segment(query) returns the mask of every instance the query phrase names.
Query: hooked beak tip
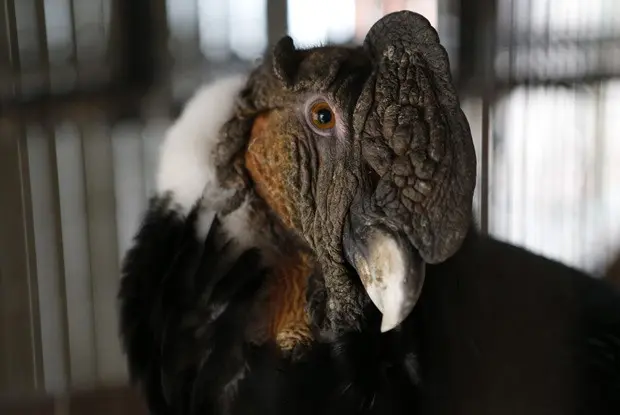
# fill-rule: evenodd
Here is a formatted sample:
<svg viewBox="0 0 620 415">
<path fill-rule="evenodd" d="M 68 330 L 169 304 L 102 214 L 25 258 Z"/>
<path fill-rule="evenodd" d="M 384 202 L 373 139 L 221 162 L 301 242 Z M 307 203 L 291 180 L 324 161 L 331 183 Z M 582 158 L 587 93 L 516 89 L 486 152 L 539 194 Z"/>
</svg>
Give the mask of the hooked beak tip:
<svg viewBox="0 0 620 415">
<path fill-rule="evenodd" d="M 367 294 L 382 315 L 380 331 L 384 333 L 396 328 L 409 316 L 418 300 L 425 278 L 425 263 L 415 249 L 397 234 L 372 227 L 363 231 L 362 235 L 353 235 L 352 231 L 348 236 L 345 251 L 350 262 L 357 271 Z"/>
<path fill-rule="evenodd" d="M 395 328 L 403 322 L 411 312 L 414 307 L 418 297 L 410 292 L 403 291 L 409 289 L 412 287 L 400 286 L 394 286 L 390 291 L 398 291 L 393 293 L 386 293 L 383 299 L 383 304 L 381 326 L 381 332 L 384 333 L 389 331 Z"/>
<path fill-rule="evenodd" d="M 382 334 L 392 330 L 400 324 L 401 320 L 400 318 L 383 314 L 380 330 Z"/>
</svg>

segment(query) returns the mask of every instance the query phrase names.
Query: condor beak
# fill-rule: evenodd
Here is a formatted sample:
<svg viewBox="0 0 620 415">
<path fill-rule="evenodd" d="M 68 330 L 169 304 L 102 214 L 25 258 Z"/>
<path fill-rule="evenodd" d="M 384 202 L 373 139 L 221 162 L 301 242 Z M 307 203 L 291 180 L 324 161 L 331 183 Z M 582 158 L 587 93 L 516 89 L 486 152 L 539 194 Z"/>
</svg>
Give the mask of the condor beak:
<svg viewBox="0 0 620 415">
<path fill-rule="evenodd" d="M 416 249 L 397 231 L 393 231 L 382 225 L 367 224 L 356 215 L 351 215 L 345 226 L 343 242 L 345 256 L 348 262 L 355 268 L 368 295 L 374 304 L 382 314 L 381 332 L 387 332 L 398 326 L 410 314 L 417 302 L 421 293 L 425 277 L 425 263 Z"/>
</svg>

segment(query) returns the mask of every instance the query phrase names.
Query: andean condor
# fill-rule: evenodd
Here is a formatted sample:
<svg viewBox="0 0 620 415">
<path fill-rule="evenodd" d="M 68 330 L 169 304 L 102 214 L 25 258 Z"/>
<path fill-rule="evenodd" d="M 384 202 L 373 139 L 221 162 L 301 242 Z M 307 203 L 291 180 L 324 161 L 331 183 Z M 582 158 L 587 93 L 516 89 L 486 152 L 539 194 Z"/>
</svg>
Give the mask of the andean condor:
<svg viewBox="0 0 620 415">
<path fill-rule="evenodd" d="M 238 414 L 293 415 L 406 414 L 411 415 L 620 414 L 620 296 L 611 286 L 558 263 L 479 234 L 472 224 L 472 198 L 475 184 L 476 160 L 469 127 L 452 84 L 446 53 L 429 21 L 411 11 L 386 15 L 372 27 L 361 47 L 328 46 L 297 50 L 290 37 L 284 37 L 249 75 L 229 77 L 200 89 L 170 129 L 162 145 L 157 190 L 123 265 L 120 294 L 121 312 L 120 324 L 132 380 L 140 386 L 152 414 Z"/>
</svg>

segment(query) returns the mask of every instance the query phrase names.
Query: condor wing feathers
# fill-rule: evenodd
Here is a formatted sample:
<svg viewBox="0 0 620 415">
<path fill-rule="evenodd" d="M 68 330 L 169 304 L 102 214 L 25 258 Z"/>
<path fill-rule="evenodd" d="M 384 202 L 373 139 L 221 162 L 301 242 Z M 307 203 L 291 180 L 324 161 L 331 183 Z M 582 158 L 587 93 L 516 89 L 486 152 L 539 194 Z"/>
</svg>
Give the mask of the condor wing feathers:
<svg viewBox="0 0 620 415">
<path fill-rule="evenodd" d="M 226 238 L 219 221 L 215 219 L 204 241 L 196 235 L 199 208 L 192 209 L 186 219 L 168 207 L 169 201 L 157 197 L 152 201 L 131 249 L 125 259 L 120 293 L 121 307 L 121 332 L 125 345 L 132 381 L 141 387 L 152 414 L 286 414 L 409 413 L 416 403 L 417 364 L 410 331 L 389 333 L 379 337 L 375 330 L 350 333 L 329 343 L 315 344 L 302 360 L 290 361 L 281 358 L 273 345 L 252 346 L 244 337 L 251 307 L 266 271 L 261 266 L 260 254 L 252 248 L 239 255 L 234 239 Z M 381 317 L 375 311 L 367 324 L 378 325 Z"/>
<path fill-rule="evenodd" d="M 210 393 L 220 395 L 240 377 L 245 367 L 240 339 L 243 334 L 241 328 L 247 317 L 247 298 L 253 296 L 262 275 L 259 254 L 254 250 L 247 250 L 237 258 L 232 256 L 234 241 L 224 241 L 217 218 L 213 223 L 205 241 L 198 239 L 196 231 L 198 208 L 194 208 L 186 219 L 167 207 L 167 201 L 160 198 L 151 200 L 150 208 L 135 239 L 134 247 L 128 252 L 123 267 L 120 295 L 121 305 L 121 334 L 124 340 L 132 380 L 141 385 L 153 414 L 193 413 L 191 406 L 207 401 Z M 193 385 L 198 374 L 214 376 L 208 380 L 209 388 L 195 393 Z M 209 370 L 212 365 L 218 365 L 218 370 Z"/>
</svg>

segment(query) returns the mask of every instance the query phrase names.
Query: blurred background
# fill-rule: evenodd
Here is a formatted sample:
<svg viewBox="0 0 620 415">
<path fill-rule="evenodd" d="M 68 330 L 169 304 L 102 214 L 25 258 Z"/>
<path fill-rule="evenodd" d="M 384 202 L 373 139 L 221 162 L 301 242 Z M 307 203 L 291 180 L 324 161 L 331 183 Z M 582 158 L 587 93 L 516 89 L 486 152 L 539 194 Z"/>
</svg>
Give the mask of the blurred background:
<svg viewBox="0 0 620 415">
<path fill-rule="evenodd" d="M 620 251 L 620 2 L 616 0 L 77 0 L 0 0 L 0 395 L 17 414 L 25 403 L 59 413 L 92 411 L 92 399 L 104 399 L 103 413 L 136 413 L 135 400 L 122 392 L 128 378 L 117 334 L 116 296 L 120 263 L 152 191 L 158 148 L 163 134 L 197 86 L 220 75 L 249 69 L 269 45 L 288 32 L 301 47 L 330 43 L 360 43 L 369 27 L 383 14 L 407 8 L 424 14 L 434 25 L 450 55 L 453 74 L 476 143 L 479 171 L 475 207 L 480 230 L 601 277 Z M 88 391 L 69 398 L 68 391 Z"/>
</svg>

